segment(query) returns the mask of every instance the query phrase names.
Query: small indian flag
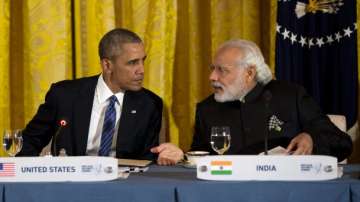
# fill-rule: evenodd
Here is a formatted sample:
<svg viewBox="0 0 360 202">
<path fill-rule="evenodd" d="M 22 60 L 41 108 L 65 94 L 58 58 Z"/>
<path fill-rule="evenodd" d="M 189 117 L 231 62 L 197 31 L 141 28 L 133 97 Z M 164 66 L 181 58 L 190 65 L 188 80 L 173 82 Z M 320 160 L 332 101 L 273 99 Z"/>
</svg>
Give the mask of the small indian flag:
<svg viewBox="0 0 360 202">
<path fill-rule="evenodd" d="M 211 174 L 214 175 L 232 175 L 232 161 L 211 161 Z"/>
</svg>

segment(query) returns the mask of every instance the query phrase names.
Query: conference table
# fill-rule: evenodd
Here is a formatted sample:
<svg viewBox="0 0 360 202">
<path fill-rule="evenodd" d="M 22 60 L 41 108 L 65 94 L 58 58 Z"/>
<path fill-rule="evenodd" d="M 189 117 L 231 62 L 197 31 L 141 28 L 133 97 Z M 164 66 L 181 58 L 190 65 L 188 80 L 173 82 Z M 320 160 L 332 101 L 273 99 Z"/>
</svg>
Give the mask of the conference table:
<svg viewBox="0 0 360 202">
<path fill-rule="evenodd" d="M 141 173 L 131 173 L 127 179 L 118 179 L 113 181 L 99 182 L 60 182 L 16 183 L 1 183 L 1 201 L 6 202 L 57 202 L 74 201 L 91 202 L 100 201 L 104 202 L 119 201 L 134 202 L 141 201 L 152 202 L 150 201 L 163 202 L 185 202 L 204 201 L 208 202 L 231 201 L 238 201 L 255 202 L 260 201 L 279 202 L 283 201 L 302 202 L 319 202 L 360 201 L 360 180 L 349 176 L 345 176 L 339 179 L 326 181 L 258 181 L 212 181 L 200 180 L 196 178 L 196 169 L 191 169 L 180 166 L 163 166 L 151 165 L 148 171 Z"/>
</svg>

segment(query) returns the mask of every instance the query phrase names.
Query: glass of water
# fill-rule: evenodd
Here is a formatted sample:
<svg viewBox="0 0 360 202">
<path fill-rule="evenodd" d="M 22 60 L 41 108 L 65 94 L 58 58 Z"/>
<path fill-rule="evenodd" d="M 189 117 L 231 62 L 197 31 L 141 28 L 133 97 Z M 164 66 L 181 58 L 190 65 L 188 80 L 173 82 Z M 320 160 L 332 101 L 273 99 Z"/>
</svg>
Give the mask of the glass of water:
<svg viewBox="0 0 360 202">
<path fill-rule="evenodd" d="M 21 131 L 20 129 L 10 130 L 9 131 L 8 129 L 4 131 L 3 138 L 3 146 L 4 150 L 8 153 L 9 156 L 14 157 L 17 153 L 21 151 L 23 143 L 23 141 Z"/>
<path fill-rule="evenodd" d="M 230 129 L 228 126 L 224 126 L 218 127 L 216 126 L 211 128 L 211 139 L 210 141 L 212 149 L 220 155 L 223 155 L 230 147 L 231 138 L 230 133 Z"/>
</svg>

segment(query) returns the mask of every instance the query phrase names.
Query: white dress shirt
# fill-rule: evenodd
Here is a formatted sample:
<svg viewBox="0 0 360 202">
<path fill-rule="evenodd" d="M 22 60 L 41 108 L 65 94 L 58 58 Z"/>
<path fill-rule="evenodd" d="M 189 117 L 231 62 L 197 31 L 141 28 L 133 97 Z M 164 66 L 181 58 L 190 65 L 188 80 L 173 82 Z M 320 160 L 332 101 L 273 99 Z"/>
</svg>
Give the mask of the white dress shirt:
<svg viewBox="0 0 360 202">
<path fill-rule="evenodd" d="M 110 156 L 116 156 L 116 144 L 117 136 L 119 125 L 119 120 L 120 118 L 124 94 L 121 92 L 114 94 L 112 92 L 106 84 L 101 74 L 98 79 L 97 85 L 95 91 L 92 109 L 87 143 L 87 147 L 86 154 L 92 156 L 97 156 L 100 146 L 102 132 L 105 113 L 107 107 L 109 103 L 108 98 L 114 95 L 117 97 L 118 102 L 115 103 L 116 116 L 115 131 L 113 137 L 111 149 Z"/>
</svg>

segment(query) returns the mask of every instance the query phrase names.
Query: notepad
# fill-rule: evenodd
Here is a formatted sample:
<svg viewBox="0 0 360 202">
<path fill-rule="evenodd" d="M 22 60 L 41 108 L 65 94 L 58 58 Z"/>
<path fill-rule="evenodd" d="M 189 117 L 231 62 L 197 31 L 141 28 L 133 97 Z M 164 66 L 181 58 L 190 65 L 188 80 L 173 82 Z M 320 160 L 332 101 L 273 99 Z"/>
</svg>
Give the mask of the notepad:
<svg viewBox="0 0 360 202">
<path fill-rule="evenodd" d="M 268 155 L 288 155 L 290 154 L 286 152 L 286 149 L 280 146 L 278 146 L 269 150 L 268 151 Z M 264 152 L 262 152 L 258 155 L 264 155 Z"/>
<path fill-rule="evenodd" d="M 145 167 L 150 165 L 152 161 L 148 160 L 144 160 L 128 159 L 118 159 L 118 166 L 128 166 L 141 167 Z"/>
</svg>

